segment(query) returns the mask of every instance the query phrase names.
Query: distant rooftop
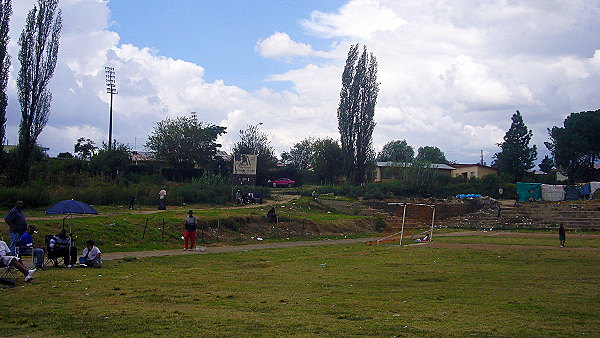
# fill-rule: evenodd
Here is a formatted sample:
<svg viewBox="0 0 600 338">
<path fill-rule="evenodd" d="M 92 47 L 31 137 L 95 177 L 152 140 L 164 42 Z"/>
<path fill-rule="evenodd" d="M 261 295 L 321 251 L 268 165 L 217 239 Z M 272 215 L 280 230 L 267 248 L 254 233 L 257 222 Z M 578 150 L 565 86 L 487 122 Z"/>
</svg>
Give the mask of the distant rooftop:
<svg viewBox="0 0 600 338">
<path fill-rule="evenodd" d="M 402 167 L 406 168 L 412 166 L 412 163 L 408 162 L 395 162 L 390 161 L 386 162 L 378 162 L 376 163 L 378 167 Z M 455 168 L 446 164 L 431 164 L 430 163 L 429 168 L 433 169 L 446 170 L 454 170 Z"/>
</svg>

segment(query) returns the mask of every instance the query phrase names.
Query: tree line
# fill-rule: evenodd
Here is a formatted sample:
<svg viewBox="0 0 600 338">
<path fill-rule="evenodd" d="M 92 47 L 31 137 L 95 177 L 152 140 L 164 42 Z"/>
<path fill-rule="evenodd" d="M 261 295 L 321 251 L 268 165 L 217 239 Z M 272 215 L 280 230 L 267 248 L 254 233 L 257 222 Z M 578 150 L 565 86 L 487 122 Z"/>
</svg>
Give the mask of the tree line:
<svg viewBox="0 0 600 338">
<path fill-rule="evenodd" d="M 339 139 L 307 137 L 294 145 L 278 159 L 270 143 L 268 135 L 259 129 L 261 123 L 239 130 L 240 139 L 233 147 L 233 153 L 257 154 L 257 183 L 262 184 L 276 175 L 288 173 L 300 176 L 299 171 L 312 176 L 312 180 L 321 183 L 347 183 L 359 185 L 370 181 L 375 162 L 388 162 L 450 163 L 442 150 L 434 146 L 419 147 L 416 152 L 405 140 L 393 140 L 385 144 L 381 151 L 376 154 L 372 142 L 372 135 L 376 125 L 374 116 L 380 84 L 377 79 L 378 66 L 376 57 L 363 46 L 362 52 L 357 44 L 350 47 L 342 75 L 339 105 L 337 111 Z M 62 19 L 57 0 L 40 0 L 29 13 L 19 41 L 20 50 L 19 54 L 20 68 L 17 83 L 22 118 L 19 131 L 19 143 L 15 152 L 7 154 L 0 150 L 0 164 L 9 183 L 27 182 L 32 164 L 44 156 L 36 141 L 48 120 L 52 96 L 47 87 L 56 67 Z M 221 146 L 216 140 L 227 131 L 225 127 L 199 121 L 195 116 L 168 118 L 157 122 L 144 147 L 154 154 L 154 160 L 171 170 L 171 178 L 178 180 L 205 172 L 227 175 L 230 171 L 230 164 L 216 154 Z M 596 132 L 600 126 L 599 110 L 572 114 L 565 120 L 564 126 L 548 129 L 550 141 L 545 143 L 551 154 L 542 160 L 539 167 L 548 171 L 557 169 L 564 171 L 574 180 L 598 178 L 598 170 L 593 167 L 600 153 Z M 495 154 L 491 165 L 509 176 L 514 181 L 523 179 L 525 171 L 534 167 L 537 156 L 537 146 L 529 146 L 532 134 L 523 121 L 522 114 L 518 110 L 512 117 L 512 124 L 499 145 L 500 151 Z M 59 158 L 75 158 L 81 161 L 77 170 L 103 175 L 111 180 L 129 169 L 131 149 L 115 140 L 115 147 L 111 150 L 104 142 L 99 148 L 92 140 L 81 137 L 73 147 L 74 156 L 69 153 L 60 153 Z M 0 0 L 0 116 L 0 137 L 4 139 L 7 101 L 6 88 L 11 57 L 7 53 L 11 0 Z M 279 163 L 285 164 L 286 168 L 278 167 Z"/>
<path fill-rule="evenodd" d="M 58 6 L 59 0 L 38 0 L 37 4 L 29 11 L 18 42 L 20 49 L 18 55 L 20 67 L 16 81 L 17 85 L 18 99 L 21 109 L 21 120 L 19 130 L 19 142 L 13 156 L 5 156 L 3 148 L 6 128 L 7 88 L 11 59 L 7 49 L 10 41 L 9 34 L 9 25 L 12 12 L 12 5 L 11 0 L 0 0 L 0 144 L 0 166 L 8 175 L 8 182 L 14 185 L 26 181 L 37 149 L 37 139 L 48 121 L 52 99 L 52 93 L 48 90 L 48 85 L 54 73 L 58 56 L 60 35 L 62 27 L 62 14 Z"/>
</svg>

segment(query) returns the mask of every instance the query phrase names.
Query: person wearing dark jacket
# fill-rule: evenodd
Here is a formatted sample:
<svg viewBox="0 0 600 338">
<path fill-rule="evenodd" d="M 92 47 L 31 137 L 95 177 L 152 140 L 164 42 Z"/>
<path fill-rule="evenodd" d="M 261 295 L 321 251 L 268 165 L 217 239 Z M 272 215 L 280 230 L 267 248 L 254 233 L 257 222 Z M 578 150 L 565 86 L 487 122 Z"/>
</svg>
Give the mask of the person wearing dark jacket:
<svg viewBox="0 0 600 338">
<path fill-rule="evenodd" d="M 270 210 L 269 210 L 267 214 L 268 222 L 271 223 L 277 223 L 277 215 L 274 207 L 272 206 Z"/>
<path fill-rule="evenodd" d="M 558 230 L 559 236 L 560 246 L 561 248 L 564 247 L 566 238 L 566 231 L 563 225 L 564 224 L 560 224 L 560 226 Z"/>
<path fill-rule="evenodd" d="M 76 264 L 77 260 L 77 248 L 73 244 L 70 237 L 67 236 L 65 229 L 62 229 L 58 235 L 53 236 L 50 240 L 50 250 L 52 250 L 56 257 L 63 257 L 65 266 L 69 268 Z M 55 261 L 55 266 L 59 265 Z"/>
<path fill-rule="evenodd" d="M 14 208 L 10 210 L 5 218 L 5 222 L 8 224 L 9 228 L 10 242 L 9 246 L 11 253 L 15 254 L 15 245 L 19 242 L 20 238 L 27 230 L 28 226 L 23 210 L 24 203 L 21 201 L 17 201 Z"/>
</svg>

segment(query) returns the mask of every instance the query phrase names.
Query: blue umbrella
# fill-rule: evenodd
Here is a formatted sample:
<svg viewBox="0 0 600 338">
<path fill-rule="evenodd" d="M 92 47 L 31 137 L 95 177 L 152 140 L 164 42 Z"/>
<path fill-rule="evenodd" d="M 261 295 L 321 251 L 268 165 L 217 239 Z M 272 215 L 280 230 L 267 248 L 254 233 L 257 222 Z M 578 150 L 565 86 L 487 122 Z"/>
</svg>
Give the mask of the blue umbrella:
<svg viewBox="0 0 600 338">
<path fill-rule="evenodd" d="M 92 207 L 86 203 L 74 200 L 64 200 L 57 203 L 51 207 L 45 213 L 49 215 L 62 214 L 66 214 L 70 215 L 75 214 L 98 214 L 98 212 Z"/>
<path fill-rule="evenodd" d="M 69 242 L 69 254 L 71 251 L 72 239 L 72 214 L 98 214 L 98 212 L 92 207 L 86 203 L 74 200 L 64 200 L 57 203 L 51 207 L 47 211 L 46 209 L 46 214 L 51 215 L 62 214 L 66 214 L 67 216 L 63 218 L 63 230 L 65 227 L 65 221 L 69 216 L 71 218 L 69 233 L 71 239 Z"/>
</svg>

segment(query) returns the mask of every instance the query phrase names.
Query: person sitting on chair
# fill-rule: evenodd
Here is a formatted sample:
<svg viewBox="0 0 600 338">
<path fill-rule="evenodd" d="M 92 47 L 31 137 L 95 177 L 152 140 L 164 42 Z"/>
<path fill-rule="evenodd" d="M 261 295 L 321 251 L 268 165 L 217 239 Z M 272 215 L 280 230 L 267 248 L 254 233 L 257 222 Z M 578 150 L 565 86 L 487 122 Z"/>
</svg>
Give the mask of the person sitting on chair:
<svg viewBox="0 0 600 338">
<path fill-rule="evenodd" d="M 62 229 L 59 234 L 53 236 L 50 242 L 50 248 L 54 253 L 56 257 L 64 257 L 64 263 L 67 268 L 71 267 L 76 263 L 77 257 L 77 248 L 71 243 L 71 238 L 67 236 L 65 229 Z M 55 266 L 58 265 L 55 259 Z"/>
<path fill-rule="evenodd" d="M 29 226 L 27 231 L 21 237 L 19 243 L 19 255 L 33 255 L 36 266 L 36 269 L 41 269 L 43 266 L 45 253 L 43 248 L 34 247 L 33 242 L 33 234 L 37 232 L 34 226 Z"/>
<path fill-rule="evenodd" d="M 86 243 L 86 248 L 83 249 L 82 256 L 79 258 L 80 264 L 83 264 L 89 267 L 100 267 L 101 263 L 101 253 L 98 247 L 95 246 L 95 242 L 92 240 L 87 240 Z"/>
<path fill-rule="evenodd" d="M 28 270 L 23 264 L 21 259 L 11 255 L 10 256 L 11 252 L 8 246 L 4 241 L 0 240 L 0 265 L 7 266 L 12 266 L 21 272 L 25 277 L 25 281 L 28 282 L 33 279 L 33 275 L 36 271 L 36 269 Z"/>
</svg>

